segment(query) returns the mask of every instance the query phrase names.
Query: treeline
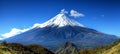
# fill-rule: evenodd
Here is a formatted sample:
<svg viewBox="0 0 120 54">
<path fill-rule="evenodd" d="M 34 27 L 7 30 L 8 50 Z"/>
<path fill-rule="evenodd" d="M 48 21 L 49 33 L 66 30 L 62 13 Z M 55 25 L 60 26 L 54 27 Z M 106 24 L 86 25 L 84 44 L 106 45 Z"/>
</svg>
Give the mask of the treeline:
<svg viewBox="0 0 120 54">
<path fill-rule="evenodd" d="M 27 45 L 23 45 L 19 43 L 8 43 L 4 41 L 1 43 L 0 44 L 0 54 L 7 54 L 5 53 L 9 52 L 9 54 L 55 54 L 53 53 L 47 49 L 43 47 L 40 45 L 35 44 Z"/>
</svg>

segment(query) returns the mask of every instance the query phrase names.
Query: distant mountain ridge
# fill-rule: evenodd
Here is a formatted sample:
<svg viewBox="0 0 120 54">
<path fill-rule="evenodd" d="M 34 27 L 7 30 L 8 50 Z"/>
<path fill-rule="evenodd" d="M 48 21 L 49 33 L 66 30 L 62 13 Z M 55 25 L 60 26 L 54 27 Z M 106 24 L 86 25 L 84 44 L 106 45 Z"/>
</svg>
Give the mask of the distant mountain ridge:
<svg viewBox="0 0 120 54">
<path fill-rule="evenodd" d="M 42 24 L 40 24 L 32 29 L 23 33 L 17 35 L 9 38 L 8 39 L 4 39 L 8 42 L 15 42 L 25 44 L 40 44 L 53 51 L 57 49 L 60 46 L 67 41 L 71 41 L 70 42 L 75 44 L 79 49 L 84 49 L 82 48 L 89 49 L 94 48 L 98 46 L 106 45 L 111 43 L 118 39 L 118 37 L 117 36 L 105 34 L 100 32 L 93 29 L 88 28 L 77 22 L 71 19 L 64 13 L 60 13 L 54 17 L 46 22 Z"/>
</svg>

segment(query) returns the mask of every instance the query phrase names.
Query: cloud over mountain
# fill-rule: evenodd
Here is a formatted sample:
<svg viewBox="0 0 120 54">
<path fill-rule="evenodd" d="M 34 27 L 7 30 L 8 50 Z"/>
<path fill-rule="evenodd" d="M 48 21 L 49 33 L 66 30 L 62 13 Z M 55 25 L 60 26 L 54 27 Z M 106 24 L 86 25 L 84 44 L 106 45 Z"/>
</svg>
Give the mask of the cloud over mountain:
<svg viewBox="0 0 120 54">
<path fill-rule="evenodd" d="M 0 35 L 4 38 L 0 38 L 3 39 L 8 38 L 13 36 L 24 32 L 30 30 L 30 28 L 24 29 L 22 29 L 12 28 L 10 32 L 2 34 Z"/>
<path fill-rule="evenodd" d="M 72 16 L 76 18 L 79 17 L 84 17 L 85 15 L 74 10 L 71 10 L 70 12 L 70 16 Z"/>
</svg>

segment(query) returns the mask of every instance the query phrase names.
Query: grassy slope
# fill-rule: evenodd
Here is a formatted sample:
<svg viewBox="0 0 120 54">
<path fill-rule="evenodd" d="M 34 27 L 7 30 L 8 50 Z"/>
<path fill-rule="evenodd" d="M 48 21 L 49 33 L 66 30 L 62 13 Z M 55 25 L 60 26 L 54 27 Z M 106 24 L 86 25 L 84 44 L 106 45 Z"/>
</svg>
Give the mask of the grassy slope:
<svg viewBox="0 0 120 54">
<path fill-rule="evenodd" d="M 110 49 L 103 52 L 102 54 L 120 54 L 120 42 L 118 45 L 114 46 Z"/>
<path fill-rule="evenodd" d="M 120 40 L 116 41 L 109 45 L 105 46 L 101 46 L 94 49 L 88 50 L 81 50 L 80 49 L 79 54 L 120 54 Z"/>
<path fill-rule="evenodd" d="M 94 49 L 97 51 L 94 53 L 99 54 L 120 54 L 120 40 L 117 41 L 112 43 L 112 44 L 98 48 Z"/>
<path fill-rule="evenodd" d="M 5 46 L 0 46 L 0 54 L 15 54 L 17 53 L 13 50 Z"/>
</svg>

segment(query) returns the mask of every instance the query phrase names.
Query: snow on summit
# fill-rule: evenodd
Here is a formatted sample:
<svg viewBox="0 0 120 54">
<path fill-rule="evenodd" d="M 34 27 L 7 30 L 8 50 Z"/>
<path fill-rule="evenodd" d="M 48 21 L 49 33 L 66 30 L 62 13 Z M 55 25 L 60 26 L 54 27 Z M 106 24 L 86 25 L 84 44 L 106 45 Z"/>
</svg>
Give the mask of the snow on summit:
<svg viewBox="0 0 120 54">
<path fill-rule="evenodd" d="M 64 10 L 60 10 L 62 11 L 57 15 L 51 19 L 44 23 L 39 25 L 39 27 L 52 26 L 50 25 L 61 27 L 69 25 L 72 26 L 79 26 L 84 27 L 84 26 L 76 21 L 75 21 L 71 19 L 67 16 L 66 15 L 68 12 L 63 9 Z"/>
</svg>

